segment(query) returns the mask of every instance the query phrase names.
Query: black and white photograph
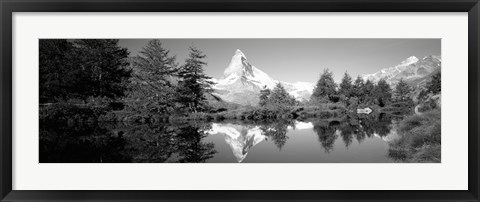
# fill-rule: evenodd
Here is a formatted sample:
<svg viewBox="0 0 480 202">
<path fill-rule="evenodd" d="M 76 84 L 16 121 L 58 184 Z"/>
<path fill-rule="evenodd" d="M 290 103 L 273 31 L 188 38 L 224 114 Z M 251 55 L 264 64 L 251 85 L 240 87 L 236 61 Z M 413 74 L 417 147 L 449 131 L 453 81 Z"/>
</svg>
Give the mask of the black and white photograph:
<svg viewBox="0 0 480 202">
<path fill-rule="evenodd" d="M 213 38 L 106 39 L 39 39 L 39 163 L 441 163 L 441 39 L 416 38 Z"/>
</svg>

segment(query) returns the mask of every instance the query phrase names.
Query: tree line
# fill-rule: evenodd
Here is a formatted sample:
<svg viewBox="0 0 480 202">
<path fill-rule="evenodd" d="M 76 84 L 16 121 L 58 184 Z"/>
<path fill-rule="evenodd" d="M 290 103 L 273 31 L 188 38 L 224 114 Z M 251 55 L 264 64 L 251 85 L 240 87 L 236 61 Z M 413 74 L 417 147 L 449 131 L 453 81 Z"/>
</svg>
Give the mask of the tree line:
<svg viewBox="0 0 480 202">
<path fill-rule="evenodd" d="M 393 89 L 383 78 L 376 83 L 375 83 L 370 80 L 365 80 L 359 76 L 353 81 L 352 77 L 346 72 L 339 84 L 335 83 L 332 72 L 326 68 L 321 75 L 315 86 L 312 94 L 308 102 L 299 102 L 285 90 L 285 88 L 279 83 L 271 90 L 267 89 L 266 86 L 260 91 L 259 98 L 259 106 L 267 108 L 270 107 L 282 108 L 303 105 L 318 105 L 330 103 L 339 103 L 347 106 L 370 106 L 375 105 L 383 107 L 396 103 L 407 103 L 410 105 L 414 103 L 411 98 L 412 88 L 402 78 Z"/>
<path fill-rule="evenodd" d="M 177 111 L 194 112 L 205 111 L 209 109 L 209 105 L 207 101 L 207 96 L 213 92 L 211 78 L 204 73 L 204 69 L 207 64 L 204 60 L 206 56 L 202 51 L 194 47 L 189 48 L 190 53 L 183 65 L 179 65 L 176 61 L 176 57 L 170 55 L 170 51 L 162 47 L 162 43 L 158 40 L 151 40 L 138 55 L 132 58 L 132 67 L 134 71 L 129 95 L 126 100 L 130 108 L 141 112 L 154 113 L 171 113 Z"/>
<path fill-rule="evenodd" d="M 196 112 L 205 110 L 209 108 L 206 96 L 213 91 L 211 78 L 204 73 L 204 68 L 207 64 L 205 60 L 205 56 L 199 48 L 189 47 L 189 55 L 182 65 L 177 64 L 176 57 L 170 54 L 169 50 L 165 49 L 159 40 L 151 40 L 135 57 L 130 57 L 127 49 L 118 46 L 118 40 L 104 39 L 81 39 L 77 40 L 55 39 L 41 39 L 39 43 L 40 53 L 40 103 L 80 103 L 87 104 L 119 102 L 125 103 L 130 110 L 148 113 L 170 113 L 174 111 Z"/>
<path fill-rule="evenodd" d="M 365 106 L 376 105 L 382 107 L 388 106 L 393 103 L 403 102 L 412 103 L 411 95 L 412 89 L 405 80 L 401 79 L 399 81 L 393 89 L 384 79 L 380 79 L 376 84 L 370 80 L 365 80 L 358 75 L 354 82 L 352 78 L 346 71 L 339 85 L 337 85 L 334 81 L 332 72 L 326 69 L 321 75 L 319 80 L 317 82 L 310 100 L 310 102 L 314 104 L 323 103 L 335 103 L 340 102 L 349 105 L 361 105 Z"/>
<path fill-rule="evenodd" d="M 129 64 L 127 58 L 129 53 L 126 48 L 117 47 L 118 40 L 100 40 L 86 39 L 76 40 L 54 39 L 40 39 L 39 43 L 40 103 L 49 103 L 71 101 L 77 100 L 86 101 L 99 97 L 113 99 L 124 96 L 128 85 L 128 80 L 131 76 L 131 71 L 128 67 Z"/>
<path fill-rule="evenodd" d="M 266 87 L 268 86 L 266 86 L 260 91 L 259 102 L 259 106 L 264 107 L 282 108 L 288 106 L 293 106 L 297 104 L 299 104 L 298 103 L 294 97 L 288 93 L 281 83 L 277 83 L 275 87 L 271 90 Z"/>
</svg>

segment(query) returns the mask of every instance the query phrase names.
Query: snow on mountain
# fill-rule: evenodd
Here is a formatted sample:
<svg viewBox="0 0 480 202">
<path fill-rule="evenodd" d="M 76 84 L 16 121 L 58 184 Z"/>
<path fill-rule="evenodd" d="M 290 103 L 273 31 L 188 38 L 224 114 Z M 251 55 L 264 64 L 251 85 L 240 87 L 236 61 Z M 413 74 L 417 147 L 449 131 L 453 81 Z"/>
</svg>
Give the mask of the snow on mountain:
<svg viewBox="0 0 480 202">
<path fill-rule="evenodd" d="M 220 79 L 212 79 L 217 83 L 214 87 L 215 91 L 214 93 L 223 99 L 227 101 L 243 105 L 250 105 L 254 106 L 258 104 L 258 98 L 260 90 L 266 87 L 272 90 L 276 84 L 280 82 L 290 94 L 299 100 L 308 100 L 314 88 L 314 84 L 303 82 L 292 83 L 277 81 L 272 78 L 264 72 L 249 63 L 246 57 L 242 51 L 237 49 L 228 66 L 224 71 L 224 78 Z"/>
<path fill-rule="evenodd" d="M 408 81 L 418 80 L 425 77 L 435 71 L 439 70 L 441 66 L 441 56 L 435 56 L 427 56 L 421 59 L 414 56 L 409 57 L 396 66 L 391 67 L 382 69 L 376 73 L 364 75 L 362 76 L 364 80 L 370 80 L 377 83 L 380 79 L 384 79 L 390 84 L 394 85 L 401 79 Z"/>
</svg>

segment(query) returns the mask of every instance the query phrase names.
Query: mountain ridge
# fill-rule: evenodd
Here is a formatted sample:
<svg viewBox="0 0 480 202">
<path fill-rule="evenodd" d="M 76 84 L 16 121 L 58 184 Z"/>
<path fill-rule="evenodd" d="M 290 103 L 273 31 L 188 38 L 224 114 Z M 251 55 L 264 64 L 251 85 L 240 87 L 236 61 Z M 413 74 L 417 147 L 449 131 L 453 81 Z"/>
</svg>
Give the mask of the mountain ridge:
<svg viewBox="0 0 480 202">
<path fill-rule="evenodd" d="M 437 70 L 440 69 L 442 60 L 441 61 L 441 56 L 433 55 L 428 55 L 419 60 L 416 56 L 411 56 L 406 59 L 402 61 L 398 65 L 391 67 L 381 69 L 381 70 L 371 74 L 365 74 L 361 76 L 364 80 L 369 80 L 377 83 L 380 79 L 384 79 L 391 85 L 395 85 L 401 79 L 402 79 L 408 82 L 425 77 Z"/>
</svg>

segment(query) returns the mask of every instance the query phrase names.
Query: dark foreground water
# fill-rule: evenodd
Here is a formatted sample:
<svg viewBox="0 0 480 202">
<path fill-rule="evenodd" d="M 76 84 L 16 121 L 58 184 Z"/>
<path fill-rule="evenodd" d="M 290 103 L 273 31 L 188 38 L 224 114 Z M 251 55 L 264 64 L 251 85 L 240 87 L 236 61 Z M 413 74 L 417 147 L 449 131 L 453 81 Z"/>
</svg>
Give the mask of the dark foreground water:
<svg viewBox="0 0 480 202">
<path fill-rule="evenodd" d="M 196 162 L 219 163 L 352 163 L 360 162 L 367 163 L 394 162 L 388 156 L 388 142 L 396 137 L 396 130 L 391 118 L 381 116 L 368 119 L 348 119 L 344 121 L 306 120 L 302 121 L 294 120 L 269 123 L 233 122 L 193 122 L 177 124 L 146 124 L 142 125 L 128 124 L 94 123 L 40 124 L 40 163 L 46 163 L 50 162 L 101 163 L 143 162 Z"/>
</svg>

